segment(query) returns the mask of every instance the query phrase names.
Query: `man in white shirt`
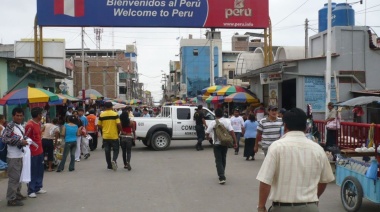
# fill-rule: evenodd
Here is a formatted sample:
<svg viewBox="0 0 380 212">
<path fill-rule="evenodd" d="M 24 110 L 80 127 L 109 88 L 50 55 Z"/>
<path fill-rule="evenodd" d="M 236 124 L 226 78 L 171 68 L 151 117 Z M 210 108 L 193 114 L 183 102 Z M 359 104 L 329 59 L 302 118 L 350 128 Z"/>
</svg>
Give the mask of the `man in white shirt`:
<svg viewBox="0 0 380 212">
<path fill-rule="evenodd" d="M 9 176 L 7 194 L 7 206 L 21 206 L 25 205 L 20 201 L 27 198 L 20 193 L 21 189 L 21 185 L 20 180 L 23 163 L 23 151 L 22 147 L 28 144 L 27 138 L 24 136 L 25 132 L 24 128 L 21 124 L 24 119 L 24 112 L 22 108 L 13 108 L 12 115 L 13 121 L 8 124 L 4 131 L 3 137 L 3 141 L 7 146 L 8 178 Z"/>
<path fill-rule="evenodd" d="M 230 120 L 237 140 L 237 146 L 235 149 L 235 155 L 238 155 L 239 149 L 239 143 L 240 139 L 244 133 L 244 121 L 242 117 L 241 118 L 239 109 L 235 109 L 234 111 L 234 115 L 232 116 Z"/>
<path fill-rule="evenodd" d="M 298 108 L 293 108 L 285 113 L 283 119 L 286 134 L 276 141 L 271 144 L 256 179 L 260 181 L 259 192 L 259 200 L 257 208 L 258 212 L 265 212 L 267 211 L 265 206 L 268 198 L 272 203 L 272 208 L 269 209 L 270 212 L 291 212 L 295 211 L 310 212 L 318 212 L 318 202 L 328 183 L 334 180 L 334 176 L 326 154 L 320 145 L 306 138 L 305 134 L 307 117 L 304 111 Z"/>
<path fill-rule="evenodd" d="M 210 122 L 206 131 L 206 139 L 209 140 L 210 136 L 211 133 L 214 142 L 213 145 L 213 149 L 216 163 L 217 173 L 219 177 L 219 184 L 224 184 L 226 181 L 225 173 L 226 161 L 226 157 L 228 149 L 228 148 L 229 147 L 220 145 L 220 141 L 217 138 L 214 132 L 214 128 L 216 124 L 216 123 L 215 119 L 214 121 Z M 230 133 L 233 138 L 234 142 L 234 148 L 236 148 L 237 142 L 230 120 L 226 118 L 223 118 L 223 113 L 222 109 L 219 108 L 215 110 L 215 114 L 216 118 L 217 119 L 223 124 Z"/>
</svg>

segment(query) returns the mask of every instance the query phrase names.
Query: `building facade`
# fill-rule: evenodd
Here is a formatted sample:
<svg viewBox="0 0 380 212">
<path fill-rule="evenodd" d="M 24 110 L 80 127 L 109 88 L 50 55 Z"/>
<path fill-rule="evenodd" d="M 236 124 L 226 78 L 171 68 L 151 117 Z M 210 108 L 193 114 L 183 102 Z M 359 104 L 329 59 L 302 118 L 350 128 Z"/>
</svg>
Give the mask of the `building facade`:
<svg viewBox="0 0 380 212">
<path fill-rule="evenodd" d="M 315 119 L 324 119 L 324 112 L 326 108 L 325 95 L 325 81 L 324 81 L 326 65 L 326 30 L 310 37 L 309 40 L 310 45 L 308 54 L 310 58 L 297 59 L 301 54 L 293 48 L 282 47 L 282 50 L 277 51 L 275 63 L 268 66 L 249 71 L 245 74 L 241 74 L 238 78 L 246 78 L 250 80 L 251 88 L 266 105 L 276 100 L 278 105 L 287 109 L 297 107 L 306 109 L 306 104 L 312 104 Z M 380 49 L 377 45 L 369 28 L 358 26 L 352 26 L 348 27 L 332 27 L 332 57 L 331 68 L 332 72 L 331 79 L 331 102 L 341 102 L 362 95 L 378 95 L 375 91 L 380 90 L 380 68 Z M 376 112 L 369 110 L 365 121 L 379 123 L 378 108 Z"/>
</svg>

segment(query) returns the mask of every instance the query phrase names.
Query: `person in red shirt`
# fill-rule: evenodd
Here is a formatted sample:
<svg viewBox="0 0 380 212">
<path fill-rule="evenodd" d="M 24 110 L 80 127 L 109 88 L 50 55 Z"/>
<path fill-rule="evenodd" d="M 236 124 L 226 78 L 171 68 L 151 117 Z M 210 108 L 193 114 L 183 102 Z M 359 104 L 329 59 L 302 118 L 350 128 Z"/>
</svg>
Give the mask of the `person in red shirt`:
<svg viewBox="0 0 380 212">
<path fill-rule="evenodd" d="M 42 194 L 47 192 L 42 189 L 43 185 L 44 169 L 44 157 L 42 145 L 42 134 L 41 125 L 42 113 L 43 109 L 38 107 L 31 109 L 31 113 L 32 119 L 28 121 L 25 127 L 25 135 L 35 142 L 36 145 L 30 145 L 31 157 L 31 180 L 28 186 L 28 196 L 31 198 L 35 198 L 38 196 L 35 194 Z"/>
</svg>

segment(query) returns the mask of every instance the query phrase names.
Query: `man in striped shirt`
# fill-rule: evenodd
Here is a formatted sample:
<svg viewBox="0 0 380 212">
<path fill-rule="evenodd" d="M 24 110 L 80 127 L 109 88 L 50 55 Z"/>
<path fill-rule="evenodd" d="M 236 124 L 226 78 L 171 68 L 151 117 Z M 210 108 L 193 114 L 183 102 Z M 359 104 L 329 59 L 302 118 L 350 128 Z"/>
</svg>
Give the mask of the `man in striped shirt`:
<svg viewBox="0 0 380 212">
<path fill-rule="evenodd" d="M 270 105 L 268 108 L 268 117 L 259 120 L 259 124 L 257 128 L 257 135 L 255 149 L 254 151 L 257 152 L 258 142 L 262 141 L 261 142 L 262 149 L 266 157 L 266 155 L 269 147 L 272 143 L 280 138 L 281 134 L 281 128 L 283 124 L 282 118 L 278 118 L 278 114 L 277 113 L 278 107 L 276 106 Z"/>
</svg>

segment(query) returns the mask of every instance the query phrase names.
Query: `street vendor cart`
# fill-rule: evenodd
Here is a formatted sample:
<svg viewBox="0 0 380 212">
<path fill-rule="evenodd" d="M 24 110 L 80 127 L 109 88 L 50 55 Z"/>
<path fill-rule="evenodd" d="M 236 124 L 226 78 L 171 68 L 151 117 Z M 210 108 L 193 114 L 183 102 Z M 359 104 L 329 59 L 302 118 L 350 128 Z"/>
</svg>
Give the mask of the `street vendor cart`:
<svg viewBox="0 0 380 212">
<path fill-rule="evenodd" d="M 342 122 L 341 131 L 338 142 L 339 146 L 341 149 L 341 154 L 337 156 L 336 167 L 336 184 L 341 187 L 340 195 L 343 206 L 347 211 L 354 212 L 359 210 L 362 204 L 362 199 L 365 198 L 375 203 L 380 203 L 380 174 L 379 170 L 380 154 L 377 150 L 380 150 L 379 146 L 380 132 L 380 125 L 368 124 L 362 124 L 347 122 Z M 366 139 L 372 147 L 368 149 L 365 147 L 366 141 L 362 142 L 358 136 L 356 139 L 355 135 L 359 136 L 358 132 L 365 132 L 369 127 L 368 135 L 368 139 Z M 364 157 L 371 157 L 370 161 L 366 162 L 361 159 Z M 376 170 L 372 172 L 372 177 L 369 177 L 369 170 Z M 360 135 L 364 137 L 366 135 Z"/>
</svg>

